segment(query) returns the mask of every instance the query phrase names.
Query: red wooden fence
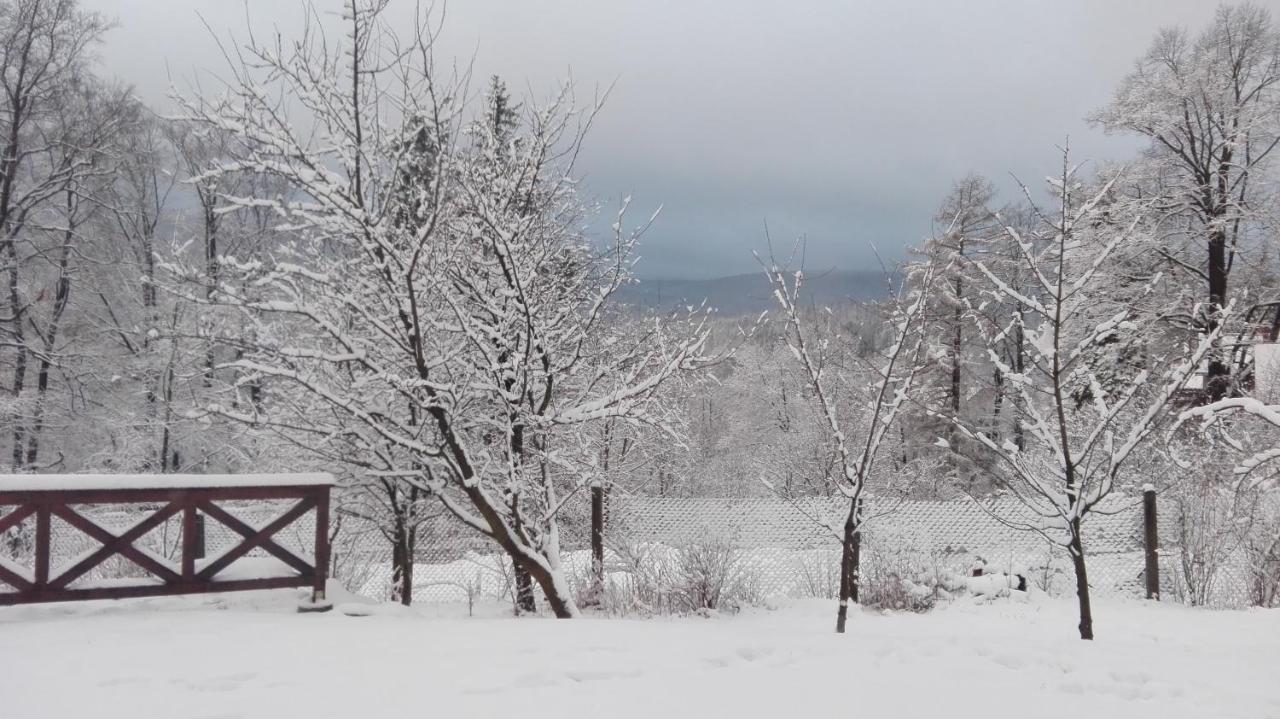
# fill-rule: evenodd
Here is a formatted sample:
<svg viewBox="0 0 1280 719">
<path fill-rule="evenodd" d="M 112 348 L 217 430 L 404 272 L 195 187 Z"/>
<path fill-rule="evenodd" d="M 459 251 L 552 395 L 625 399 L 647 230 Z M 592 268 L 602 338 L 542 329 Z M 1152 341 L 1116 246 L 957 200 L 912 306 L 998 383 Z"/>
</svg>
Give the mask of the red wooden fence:
<svg viewBox="0 0 1280 719">
<path fill-rule="evenodd" d="M 279 475 L 0 475 L 0 533 L 29 520 L 34 520 L 34 566 L 29 571 L 12 560 L 0 561 L 0 605 L 311 586 L 315 603 L 323 600 L 329 557 L 328 524 L 332 477 L 322 474 Z M 55 517 L 102 544 L 99 548 L 71 561 L 67 566 L 51 567 L 51 520 Z M 181 549 L 177 564 L 133 546 L 139 539 L 168 520 L 181 516 Z M 285 512 L 259 528 L 245 523 L 217 503 L 248 500 L 297 500 Z M 77 510 L 81 506 L 137 505 L 146 504 L 134 526 L 116 535 Z M 128 559 L 151 575 L 74 588 L 72 583 L 115 555 Z M 198 517 L 201 513 L 239 535 L 238 543 L 205 560 L 200 559 Z M 312 557 L 300 556 L 281 546 L 274 537 L 309 512 L 316 514 Z M 284 565 L 286 576 L 246 576 L 242 568 L 225 572 L 254 549 L 261 549 Z M 6 584 L 15 591 L 3 591 Z"/>
</svg>

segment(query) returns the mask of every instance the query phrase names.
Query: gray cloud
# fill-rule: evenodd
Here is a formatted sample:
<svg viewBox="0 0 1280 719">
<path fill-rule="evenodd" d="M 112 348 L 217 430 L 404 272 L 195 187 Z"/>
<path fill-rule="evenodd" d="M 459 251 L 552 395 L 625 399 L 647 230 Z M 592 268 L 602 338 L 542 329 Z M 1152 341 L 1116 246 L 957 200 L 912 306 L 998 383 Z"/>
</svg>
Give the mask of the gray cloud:
<svg viewBox="0 0 1280 719">
<path fill-rule="evenodd" d="M 449 4 L 437 58 L 473 62 L 477 78 L 498 72 L 514 87 L 545 94 L 571 72 L 581 95 L 616 82 L 580 164 L 590 192 L 607 205 L 631 193 L 637 222 L 660 203 L 665 210 L 644 243 L 642 275 L 696 277 L 755 271 L 750 251 L 762 247 L 766 219 L 777 244 L 806 235 L 809 266 L 855 269 L 872 265 L 871 242 L 892 260 L 929 232 L 932 212 L 953 179 L 976 170 L 1013 192 L 1009 172 L 1036 183 L 1056 165 L 1055 147 L 1069 134 L 1077 159 L 1123 158 L 1137 147 L 1132 139 L 1105 136 L 1082 119 L 1104 101 L 1161 25 L 1202 26 L 1215 8 L 1206 0 L 1028 0 L 740 2 L 696 0 L 456 0 Z M 288 35 L 301 24 L 296 0 L 256 0 L 248 6 L 225 0 L 81 0 L 120 22 L 100 52 L 107 71 L 137 85 L 143 97 L 164 106 L 168 68 L 179 77 L 221 61 L 197 11 L 215 31 L 243 33 L 246 11 L 257 33 L 276 27 Z M 413 3 L 403 0 L 392 7 L 407 18 Z M 338 7 L 337 0 L 315 0 L 317 8 Z"/>
</svg>

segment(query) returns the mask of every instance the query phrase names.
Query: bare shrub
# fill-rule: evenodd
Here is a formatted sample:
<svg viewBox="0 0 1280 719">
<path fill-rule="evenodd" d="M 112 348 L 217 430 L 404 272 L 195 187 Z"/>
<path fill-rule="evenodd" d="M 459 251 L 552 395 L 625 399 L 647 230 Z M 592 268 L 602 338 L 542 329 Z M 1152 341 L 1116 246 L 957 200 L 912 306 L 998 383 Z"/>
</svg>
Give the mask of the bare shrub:
<svg viewBox="0 0 1280 719">
<path fill-rule="evenodd" d="M 1280 606 L 1280 492 L 1252 490 L 1240 493 L 1239 498 L 1242 509 L 1238 529 L 1240 555 L 1248 603 L 1253 606 L 1266 607 Z"/>
<path fill-rule="evenodd" d="M 676 600 L 685 611 L 699 612 L 723 610 L 735 611 L 744 606 L 758 603 L 760 599 L 758 573 L 753 570 L 748 553 L 734 541 L 708 534 L 678 549 L 675 555 Z"/>
<path fill-rule="evenodd" d="M 1183 486 L 1166 495 L 1172 497 L 1176 510 L 1174 530 L 1178 546 L 1177 589 L 1186 602 L 1194 606 L 1208 606 L 1218 575 L 1236 551 L 1239 541 L 1236 531 L 1236 516 L 1235 497 L 1203 482 L 1190 486 Z"/>
<path fill-rule="evenodd" d="M 604 606 L 609 613 L 623 615 L 641 614 L 647 615 L 672 612 L 672 597 L 674 582 L 674 550 L 664 545 L 628 542 L 624 541 L 615 545 L 614 550 L 618 557 L 618 571 L 607 573 L 604 591 Z"/>
<path fill-rule="evenodd" d="M 1073 579 L 1071 575 L 1072 569 L 1069 559 L 1059 550 L 1051 546 L 1046 548 L 1043 558 L 1035 561 L 1027 568 L 1027 578 L 1031 585 L 1051 596 L 1063 596 L 1069 591 L 1074 591 Z"/>
<path fill-rule="evenodd" d="M 838 599 L 840 580 L 840 552 L 828 550 L 815 550 L 800 554 L 796 561 L 796 572 L 799 580 L 796 592 L 799 596 L 824 599 Z"/>
<path fill-rule="evenodd" d="M 925 612 L 933 608 L 937 600 L 935 587 L 919 584 L 895 572 L 890 571 L 867 581 L 861 590 L 860 599 L 862 604 L 870 608 L 897 611 Z"/>
<path fill-rule="evenodd" d="M 482 576 L 482 570 L 477 570 L 473 576 L 464 581 L 447 580 L 427 583 L 419 586 L 423 589 L 428 589 L 434 587 L 447 587 L 459 590 L 465 598 L 467 605 L 469 617 L 473 617 L 476 602 L 484 593 L 484 582 Z"/>
<path fill-rule="evenodd" d="M 883 531 L 870 536 L 864 540 L 862 566 L 859 587 L 859 602 L 865 607 L 884 610 L 922 612 L 929 611 L 940 601 L 945 601 L 964 588 L 963 578 L 957 568 L 962 564 L 967 564 L 968 554 L 963 552 L 948 552 L 933 549 L 932 542 L 918 537 Z"/>
<path fill-rule="evenodd" d="M 1266 607 L 1280 606 L 1280 496 L 1273 495 L 1261 497 L 1254 505 L 1251 521 L 1242 543 L 1244 558 L 1247 564 L 1249 601 L 1253 606 Z"/>
<path fill-rule="evenodd" d="M 748 552 L 732 540 L 707 534 L 677 548 L 660 544 L 622 543 L 613 548 L 618 559 L 616 571 L 606 573 L 604 606 L 612 614 L 706 613 L 737 610 L 761 602 L 759 574 Z"/>
</svg>

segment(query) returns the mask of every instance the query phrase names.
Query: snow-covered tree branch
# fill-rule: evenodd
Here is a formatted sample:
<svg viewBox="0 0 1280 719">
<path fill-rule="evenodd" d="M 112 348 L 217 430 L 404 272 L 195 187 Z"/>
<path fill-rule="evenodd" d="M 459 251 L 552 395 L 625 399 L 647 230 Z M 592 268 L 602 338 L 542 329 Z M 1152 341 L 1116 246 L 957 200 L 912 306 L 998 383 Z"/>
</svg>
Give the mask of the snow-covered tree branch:
<svg viewBox="0 0 1280 719">
<path fill-rule="evenodd" d="M 273 214 L 282 242 L 249 258 L 218 256 L 216 283 L 203 265 L 170 262 L 168 291 L 191 303 L 228 308 L 249 321 L 252 333 L 226 333 L 217 340 L 237 348 L 237 356 L 218 365 L 268 389 L 262 403 L 205 407 L 222 418 L 311 437 L 315 445 L 344 446 L 345 459 L 369 477 L 406 483 L 437 498 L 458 519 L 495 541 L 540 588 L 557 617 L 577 614 L 561 565 L 557 516 L 565 487 L 554 479 L 573 427 L 612 418 L 642 416 L 666 381 L 709 363 L 707 315 L 694 313 L 682 322 L 653 321 L 640 334 L 625 334 L 606 320 L 613 294 L 628 281 L 638 232 L 627 232 L 620 210 L 611 245 L 602 253 L 581 232 L 588 209 L 576 194 L 572 164 L 600 101 L 579 110 L 568 84 L 545 102 L 520 108 L 496 79 L 481 98 L 468 103 L 464 79 L 444 79 L 431 62 L 432 35 L 424 24 L 403 37 L 382 20 L 386 3 L 352 3 L 345 17 L 347 36 L 339 46 L 311 30 L 294 46 L 254 42 L 230 54 L 232 79 L 221 96 L 183 100 L 183 121 L 229 137 L 228 150 L 192 182 L 247 175 L 275 178 L 286 193 L 222 195 L 223 209 L 262 208 Z M 287 113 L 304 108 L 306 131 Z"/>
<path fill-rule="evenodd" d="M 804 270 L 790 271 L 770 262 L 765 269 L 786 326 L 784 340 L 818 405 L 826 434 L 836 458 L 837 471 L 827 477 L 850 503 L 843 527 L 827 527 L 842 543 L 840 592 L 836 631 L 843 634 L 846 625 L 849 603 L 857 600 L 859 530 L 863 520 L 862 507 L 863 496 L 882 446 L 900 410 L 907 401 L 925 353 L 925 341 L 922 328 L 934 271 L 932 263 L 925 263 L 920 289 L 901 299 L 889 319 L 891 340 L 878 367 L 865 410 L 866 419 L 865 436 L 858 438 L 850 437 L 842 421 L 824 357 L 832 338 L 820 336 L 802 319 L 798 304 L 805 279 Z"/>
<path fill-rule="evenodd" d="M 1018 397 L 1016 419 L 1026 444 L 997 439 L 985 428 L 963 418 L 955 422 L 960 432 L 998 460 L 1005 491 L 1019 499 L 1027 515 L 1002 520 L 1041 534 L 1069 551 L 1075 573 L 1082 639 L 1093 638 L 1083 521 L 1125 478 L 1122 471 L 1135 452 L 1166 420 L 1170 403 L 1181 394 L 1216 345 L 1221 329 L 1210 330 L 1187 353 L 1155 349 L 1151 341 L 1158 330 L 1155 319 L 1124 299 L 1109 302 L 1107 286 L 1116 281 L 1107 271 L 1119 247 L 1129 240 L 1138 222 L 1110 222 L 1098 209 L 1108 195 L 1111 182 L 1087 194 L 1064 150 L 1062 173 L 1049 181 L 1058 202 L 1053 215 L 1044 215 L 1044 228 L 1029 238 L 1010 226 L 1006 240 L 1015 245 L 1024 265 L 1024 285 L 1014 286 L 980 259 L 973 264 L 986 283 L 981 300 L 1019 308 L 1002 322 L 987 320 L 982 303 L 971 303 L 971 312 L 987 346 L 988 358 Z M 1024 333 L 1028 361 L 1022 369 L 1009 364 L 1000 348 L 1012 332 Z"/>
</svg>

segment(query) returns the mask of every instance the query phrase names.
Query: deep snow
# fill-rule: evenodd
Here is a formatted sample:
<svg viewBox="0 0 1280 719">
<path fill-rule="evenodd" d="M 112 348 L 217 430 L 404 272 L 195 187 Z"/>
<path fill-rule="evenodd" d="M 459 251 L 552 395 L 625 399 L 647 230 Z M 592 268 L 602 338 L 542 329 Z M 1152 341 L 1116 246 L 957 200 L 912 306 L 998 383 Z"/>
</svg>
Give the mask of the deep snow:
<svg viewBox="0 0 1280 719">
<path fill-rule="evenodd" d="M 1133 602 L 1102 601 L 1097 608 L 1097 642 L 1075 639 L 1072 603 L 1058 600 L 977 602 L 966 598 L 926 615 L 855 613 L 849 635 L 832 634 L 832 602 L 803 601 L 777 610 L 753 610 L 735 617 L 634 620 L 587 618 L 580 620 L 477 618 L 446 616 L 440 608 L 405 611 L 386 605 L 321 614 L 294 614 L 295 592 L 0 608 L 0 713 L 5 717 L 221 717 L 565 717 L 717 717 L 862 716 L 875 717 L 1071 717 L 1077 719 L 1280 717 L 1280 611 L 1219 612 Z"/>
</svg>

